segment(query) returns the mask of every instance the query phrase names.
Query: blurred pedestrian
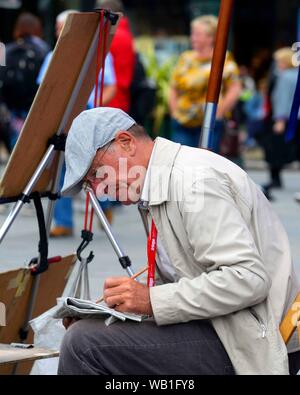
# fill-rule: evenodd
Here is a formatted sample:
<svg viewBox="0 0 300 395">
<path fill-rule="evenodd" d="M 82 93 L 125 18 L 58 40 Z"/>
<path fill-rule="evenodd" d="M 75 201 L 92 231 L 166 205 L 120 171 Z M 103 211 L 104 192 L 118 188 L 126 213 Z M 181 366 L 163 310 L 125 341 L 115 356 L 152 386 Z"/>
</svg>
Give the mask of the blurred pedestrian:
<svg viewBox="0 0 300 395">
<path fill-rule="evenodd" d="M 191 36 L 192 50 L 184 52 L 181 56 L 173 73 L 171 81 L 171 89 L 169 103 L 172 120 L 172 137 L 173 141 L 189 146 L 198 147 L 204 116 L 205 105 L 209 79 L 218 23 L 218 19 L 214 16 L 209 15 L 197 18 L 192 21 L 191 27 L 192 31 Z M 210 148 L 216 152 L 220 152 L 220 145 L 222 134 L 224 130 L 224 120 L 237 103 L 241 93 L 241 87 L 238 68 L 231 54 L 227 53 L 225 64 L 221 97 L 218 109 L 216 126 L 215 131 L 210 142 Z"/>
<path fill-rule="evenodd" d="M 55 224 L 50 233 L 50 237 L 55 238 L 68 237 L 73 235 L 74 222 L 73 219 L 73 203 L 71 198 L 61 198 L 56 202 L 54 214 L 54 222 Z M 108 53 L 105 63 L 104 83 L 103 100 L 103 104 L 106 105 L 112 100 L 116 93 L 116 80 L 112 56 Z M 57 16 L 56 21 L 56 37 L 58 39 L 63 29 L 69 15 L 79 12 L 75 10 L 66 10 Z M 42 66 L 37 80 L 38 84 L 41 84 L 53 56 L 53 52 L 50 52 L 47 56 Z M 112 217 L 109 203 L 104 202 L 102 207 L 110 223 L 112 221 Z M 94 107 L 95 88 L 87 102 L 87 109 L 90 109 Z M 65 175 L 65 167 L 64 165 L 61 177 L 61 187 L 62 187 Z"/>
<path fill-rule="evenodd" d="M 270 182 L 264 188 L 267 195 L 272 188 L 282 188 L 283 186 L 281 175 L 282 171 L 287 164 L 300 159 L 300 112 L 298 118 L 298 124 L 296 136 L 291 142 L 286 142 L 285 134 L 289 117 L 291 112 L 292 105 L 296 87 L 298 74 L 296 69 L 293 65 L 292 59 L 294 54 L 291 48 L 287 47 L 275 52 L 274 57 L 276 65 L 276 70 L 275 79 L 270 94 L 270 98 L 271 110 L 264 140 L 264 145 L 266 160 L 268 162 L 270 174 Z"/>
<path fill-rule="evenodd" d="M 244 135 L 244 139 L 242 138 L 242 142 L 244 142 L 248 148 L 249 139 L 247 131 L 247 123 L 248 117 L 246 113 L 245 107 L 252 98 L 256 91 L 255 86 L 255 82 L 251 75 L 248 67 L 244 65 L 239 65 L 239 76 L 241 84 L 241 94 L 238 102 L 235 107 L 235 119 L 238 125 L 239 130 L 242 132 L 242 136 Z"/>
<path fill-rule="evenodd" d="M 110 48 L 110 53 L 112 54 L 116 77 L 117 87 L 117 91 L 115 96 L 108 105 L 109 107 L 118 108 L 129 113 L 131 100 L 131 95 L 130 91 L 133 79 L 136 61 L 133 36 L 131 32 L 129 20 L 125 15 L 125 9 L 121 0 L 97 0 L 97 7 L 110 10 L 113 12 L 121 12 L 123 16 L 120 21 Z"/>
<path fill-rule="evenodd" d="M 14 42 L 6 46 L 6 67 L 0 68 L 0 81 L 1 91 L 0 96 L 10 112 L 9 130 L 10 136 L 10 149 L 14 146 L 24 123 L 38 88 L 36 81 L 41 65 L 46 55 L 49 51 L 49 47 L 42 39 L 42 26 L 40 20 L 35 16 L 29 13 L 23 13 L 18 17 L 14 30 Z"/>
<path fill-rule="evenodd" d="M 100 8 L 108 9 L 114 12 L 121 12 L 123 16 L 120 21 L 118 29 L 112 43 L 111 50 L 115 66 L 117 81 L 117 94 L 111 102 L 109 107 L 119 108 L 129 113 L 140 124 L 145 124 L 149 118 L 156 104 L 156 86 L 154 82 L 147 77 L 145 68 L 139 55 L 134 48 L 134 39 L 131 32 L 128 18 L 124 16 L 126 13 L 122 1 L 118 0 L 99 0 L 96 5 Z"/>
<path fill-rule="evenodd" d="M 246 147 L 251 147 L 255 146 L 255 139 L 258 143 L 261 137 L 264 132 L 266 115 L 267 117 L 265 102 L 266 104 L 267 90 L 267 82 L 264 78 L 257 83 L 257 87 L 253 93 L 251 98 L 247 100 L 244 104 L 244 110 L 246 117 L 247 134 Z"/>
<path fill-rule="evenodd" d="M 12 149 L 11 145 L 10 126 L 10 115 L 8 110 L 6 106 L 1 100 L 1 97 L 0 99 L 0 144 L 2 143 L 7 152 L 7 154 L 10 154 Z"/>
</svg>

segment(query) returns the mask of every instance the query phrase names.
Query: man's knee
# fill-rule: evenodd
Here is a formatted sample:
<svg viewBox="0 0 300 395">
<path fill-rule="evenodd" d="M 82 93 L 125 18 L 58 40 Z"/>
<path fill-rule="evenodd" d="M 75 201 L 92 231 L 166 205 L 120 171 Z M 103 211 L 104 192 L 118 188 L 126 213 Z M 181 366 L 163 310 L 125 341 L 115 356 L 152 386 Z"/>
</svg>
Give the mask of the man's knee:
<svg viewBox="0 0 300 395">
<path fill-rule="evenodd" d="M 62 342 L 60 349 L 60 354 L 58 374 L 66 375 L 71 374 L 80 374 L 84 360 L 85 341 L 86 335 L 82 329 L 82 322 L 80 325 L 80 321 L 75 323 L 67 330 Z"/>
<path fill-rule="evenodd" d="M 65 335 L 61 346 L 59 367 L 58 374 L 62 375 L 85 374 L 102 374 L 106 371 L 102 364 L 102 360 L 101 356 L 102 345 L 110 344 L 111 339 L 110 332 L 111 332 L 106 326 L 103 320 L 99 319 L 93 320 L 92 319 L 76 321 L 67 331 Z"/>
<path fill-rule="evenodd" d="M 62 348 L 65 350 L 73 349 L 76 344 L 76 343 L 75 339 L 77 338 L 78 339 L 81 335 L 81 331 L 77 329 L 78 325 L 79 324 L 75 323 L 69 327 L 66 331 L 64 338 L 63 337 Z"/>
</svg>

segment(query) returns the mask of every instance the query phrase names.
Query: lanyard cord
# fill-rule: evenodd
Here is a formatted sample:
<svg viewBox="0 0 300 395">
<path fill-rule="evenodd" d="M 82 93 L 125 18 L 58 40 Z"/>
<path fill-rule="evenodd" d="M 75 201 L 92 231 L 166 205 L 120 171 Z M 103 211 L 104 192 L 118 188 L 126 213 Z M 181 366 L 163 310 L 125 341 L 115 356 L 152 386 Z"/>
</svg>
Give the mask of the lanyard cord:
<svg viewBox="0 0 300 395">
<path fill-rule="evenodd" d="M 89 211 L 90 202 L 90 198 L 89 194 L 87 194 L 86 199 L 85 217 L 84 220 L 84 230 L 87 231 L 88 229 Z M 90 220 L 89 231 L 92 232 L 93 222 L 94 211 L 93 208 L 91 209 Z"/>
<path fill-rule="evenodd" d="M 148 287 L 150 288 L 155 286 L 155 269 L 156 263 L 157 243 L 157 229 L 153 219 L 152 222 L 151 231 L 148 238 L 147 250 L 148 260 Z"/>
</svg>

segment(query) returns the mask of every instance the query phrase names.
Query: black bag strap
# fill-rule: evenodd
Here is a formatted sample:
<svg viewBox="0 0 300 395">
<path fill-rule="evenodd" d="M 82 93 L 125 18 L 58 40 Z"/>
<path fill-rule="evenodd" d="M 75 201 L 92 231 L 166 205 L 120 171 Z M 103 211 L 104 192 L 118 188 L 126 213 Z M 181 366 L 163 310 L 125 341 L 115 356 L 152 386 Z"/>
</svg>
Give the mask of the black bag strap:
<svg viewBox="0 0 300 395">
<path fill-rule="evenodd" d="M 38 267 L 31 273 L 34 275 L 38 275 L 48 270 L 48 237 L 46 227 L 44 212 L 42 204 L 41 195 L 38 193 L 34 193 L 32 196 L 34 203 L 36 211 L 39 229 L 40 240 L 39 243 L 40 262 Z"/>
</svg>

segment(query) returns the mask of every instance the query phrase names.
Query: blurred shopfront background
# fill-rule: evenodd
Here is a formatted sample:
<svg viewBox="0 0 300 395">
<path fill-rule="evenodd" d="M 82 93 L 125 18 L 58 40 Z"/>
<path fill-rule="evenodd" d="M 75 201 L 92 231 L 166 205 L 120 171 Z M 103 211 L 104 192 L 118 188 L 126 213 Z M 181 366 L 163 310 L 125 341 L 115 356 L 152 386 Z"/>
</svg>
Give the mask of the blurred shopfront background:
<svg viewBox="0 0 300 395">
<path fill-rule="evenodd" d="M 236 0 L 231 43 L 232 48 L 239 63 L 247 63 L 259 49 L 268 49 L 272 51 L 278 47 L 297 41 L 297 30 L 299 26 L 300 5 L 298 0 Z M 218 14 L 220 0 L 123 0 L 132 23 L 132 27 L 136 36 L 149 34 L 152 38 L 165 36 L 169 38 L 173 36 L 189 35 L 189 23 L 192 18 L 199 15 L 210 13 Z M 45 38 L 50 44 L 54 44 L 54 23 L 56 15 L 62 11 L 69 8 L 85 11 L 94 9 L 95 0 L 0 0 L 0 40 L 4 42 L 11 41 L 14 22 L 21 11 L 30 11 L 42 18 L 45 31 Z"/>
<path fill-rule="evenodd" d="M 168 111 L 167 99 L 170 74 L 180 53 L 189 48 L 190 21 L 195 17 L 205 14 L 213 14 L 218 15 L 220 0 L 123 0 L 136 40 L 136 48 L 141 55 L 149 78 L 153 80 L 157 87 L 157 104 L 154 129 L 159 133 L 160 126 Z M 255 77 L 258 81 L 270 68 L 272 61 L 272 55 L 276 49 L 285 46 L 290 46 L 295 42 L 300 40 L 300 7 L 299 0 L 236 0 L 233 19 L 229 46 L 238 64 L 254 71 Z M 11 41 L 14 24 L 19 14 L 24 11 L 32 12 L 41 18 L 44 28 L 44 38 L 52 48 L 55 44 L 55 18 L 61 12 L 67 9 L 75 9 L 83 11 L 90 11 L 94 9 L 96 0 L 0 0 L 0 41 L 6 43 Z M 163 129 L 168 128 L 162 124 Z"/>
</svg>

